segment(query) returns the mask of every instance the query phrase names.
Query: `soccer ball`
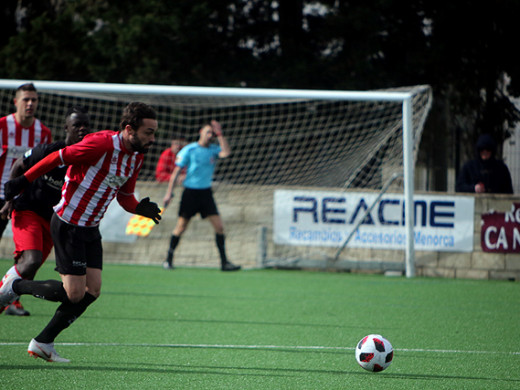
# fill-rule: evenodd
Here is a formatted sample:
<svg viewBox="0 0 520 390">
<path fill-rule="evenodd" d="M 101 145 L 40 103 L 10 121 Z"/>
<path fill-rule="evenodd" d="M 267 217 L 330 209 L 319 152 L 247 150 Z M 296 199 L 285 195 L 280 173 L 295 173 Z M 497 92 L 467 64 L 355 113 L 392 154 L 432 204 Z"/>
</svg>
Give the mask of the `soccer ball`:
<svg viewBox="0 0 520 390">
<path fill-rule="evenodd" d="M 377 334 L 370 334 L 362 339 L 358 344 L 355 351 L 356 360 L 363 369 L 374 372 L 379 372 L 384 370 L 389 367 L 393 359 L 393 348 L 390 342 L 382 336 Z"/>
</svg>

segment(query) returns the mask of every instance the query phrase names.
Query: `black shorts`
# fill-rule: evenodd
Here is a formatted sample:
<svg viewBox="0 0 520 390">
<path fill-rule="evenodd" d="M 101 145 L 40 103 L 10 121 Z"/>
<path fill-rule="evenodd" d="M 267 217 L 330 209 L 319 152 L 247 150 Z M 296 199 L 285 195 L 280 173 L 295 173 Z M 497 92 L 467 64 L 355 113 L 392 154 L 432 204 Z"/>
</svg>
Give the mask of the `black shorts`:
<svg viewBox="0 0 520 390">
<path fill-rule="evenodd" d="M 102 269 L 102 259 L 103 255 L 102 244 L 102 238 L 98 227 L 83 227 L 69 224 L 63 221 L 54 213 L 51 220 L 51 234 L 54 242 L 54 246 L 56 261 L 56 266 L 55 270 L 64 275 L 85 275 L 87 267 L 90 268 Z"/>
<path fill-rule="evenodd" d="M 189 220 L 199 212 L 202 218 L 213 215 L 218 215 L 217 207 L 213 197 L 212 190 L 211 188 L 207 189 L 195 189 L 185 188 L 182 194 L 178 215 Z"/>
</svg>

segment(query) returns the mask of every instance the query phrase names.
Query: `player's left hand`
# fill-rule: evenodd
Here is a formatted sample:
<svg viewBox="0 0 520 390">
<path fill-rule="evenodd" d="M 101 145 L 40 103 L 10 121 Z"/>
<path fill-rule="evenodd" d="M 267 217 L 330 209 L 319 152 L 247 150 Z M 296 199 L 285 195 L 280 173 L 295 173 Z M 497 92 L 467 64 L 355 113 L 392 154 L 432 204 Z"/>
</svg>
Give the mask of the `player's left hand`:
<svg viewBox="0 0 520 390">
<path fill-rule="evenodd" d="M 161 210 L 156 203 L 150 201 L 150 197 L 145 197 L 147 198 L 142 199 L 136 207 L 135 212 L 136 214 L 144 216 L 149 218 L 153 220 L 157 225 L 161 219 Z"/>
<path fill-rule="evenodd" d="M 12 219 L 11 218 L 11 216 L 13 208 L 12 201 L 6 201 L 4 205 L 0 210 L 0 218 L 4 220 Z"/>
</svg>

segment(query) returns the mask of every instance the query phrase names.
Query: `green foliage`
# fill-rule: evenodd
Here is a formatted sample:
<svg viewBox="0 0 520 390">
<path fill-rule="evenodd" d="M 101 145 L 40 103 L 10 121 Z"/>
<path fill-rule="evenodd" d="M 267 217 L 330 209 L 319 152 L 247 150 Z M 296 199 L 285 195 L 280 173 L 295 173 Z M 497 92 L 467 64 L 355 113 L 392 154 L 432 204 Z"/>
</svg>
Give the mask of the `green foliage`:
<svg viewBox="0 0 520 390">
<path fill-rule="evenodd" d="M 183 85 L 335 89 L 368 89 L 420 84 L 433 85 L 436 118 L 425 129 L 425 153 L 438 157 L 437 165 L 443 165 L 450 157 L 431 148 L 435 141 L 442 150 L 457 142 L 452 134 L 459 133 L 465 159 L 471 156 L 473 143 L 481 132 L 492 132 L 499 143 L 508 137 L 520 118 L 520 113 L 509 97 L 520 94 L 520 71 L 514 54 L 517 34 L 515 17 L 520 13 L 520 3 L 516 0 L 500 0 L 490 5 L 467 0 L 446 2 L 430 0 L 398 1 L 394 0 L 312 1 L 302 0 L 278 2 L 259 0 L 166 1 L 162 0 L 110 1 L 77 0 L 64 2 L 28 2 L 27 17 L 21 26 L 14 23 L 16 2 L 8 1 L 0 18 L 2 25 L 10 27 L 2 38 L 0 73 L 5 78 L 40 79 Z"/>
</svg>

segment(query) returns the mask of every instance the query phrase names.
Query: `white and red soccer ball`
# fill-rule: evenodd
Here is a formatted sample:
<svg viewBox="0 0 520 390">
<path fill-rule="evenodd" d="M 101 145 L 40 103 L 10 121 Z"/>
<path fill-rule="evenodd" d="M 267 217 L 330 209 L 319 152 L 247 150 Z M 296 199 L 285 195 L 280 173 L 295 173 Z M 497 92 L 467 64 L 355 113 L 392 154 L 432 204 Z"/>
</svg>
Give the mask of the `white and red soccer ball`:
<svg viewBox="0 0 520 390">
<path fill-rule="evenodd" d="M 377 334 L 370 334 L 359 341 L 356 347 L 355 354 L 356 359 L 359 365 L 366 370 L 374 372 L 379 372 L 384 370 L 389 367 L 393 359 L 393 348 L 390 342 L 382 336 Z"/>
</svg>

